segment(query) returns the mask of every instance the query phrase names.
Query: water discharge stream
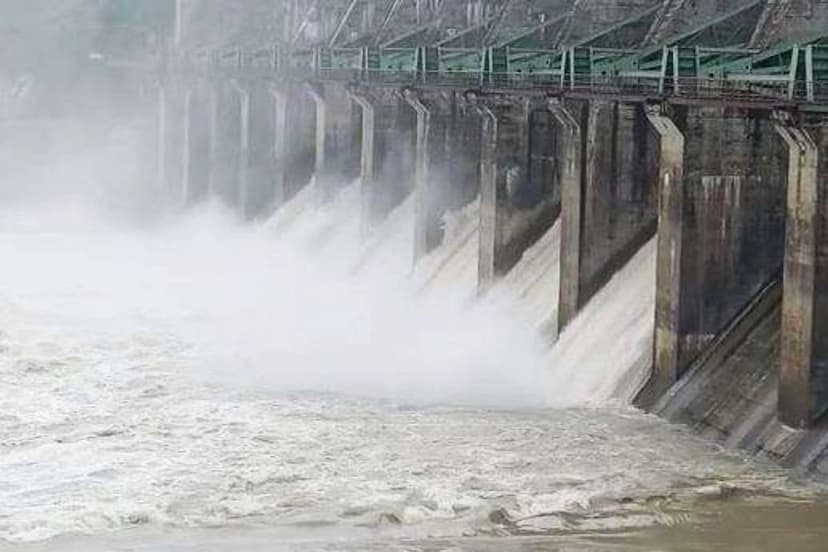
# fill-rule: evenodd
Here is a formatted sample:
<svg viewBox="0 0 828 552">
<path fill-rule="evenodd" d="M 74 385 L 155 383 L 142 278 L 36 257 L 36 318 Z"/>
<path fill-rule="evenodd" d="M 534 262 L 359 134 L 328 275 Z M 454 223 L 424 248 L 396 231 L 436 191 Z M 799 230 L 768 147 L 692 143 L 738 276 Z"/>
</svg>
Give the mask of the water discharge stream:
<svg viewBox="0 0 828 552">
<path fill-rule="evenodd" d="M 824 511 L 815 488 L 793 482 L 786 472 L 721 449 L 625 405 L 647 368 L 641 363 L 652 327 L 653 245 L 649 244 L 602 290 L 550 351 L 550 329 L 556 316 L 558 225 L 549 231 L 487 298 L 475 300 L 477 202 L 448 217 L 447 242 L 411 271 L 410 201 L 402 203 L 366 244 L 359 240 L 357 185 L 351 184 L 329 205 L 317 208 L 312 188 L 300 193 L 266 225 L 244 224 L 212 202 L 184 214 L 124 216 L 110 196 L 130 159 L 117 144 L 102 152 L 94 147 L 53 159 L 37 177 L 20 169 L 11 154 L 3 160 L 17 187 L 25 183 L 30 193 L 11 194 L 5 181 L 0 219 L 0 483 L 0 549 L 25 550 L 547 550 L 650 550 L 676 539 L 670 528 L 693 527 L 764 508 L 801 512 Z M 787 550 L 807 552 L 826 535 L 820 526 L 800 525 L 802 534 L 817 536 Z"/>
</svg>

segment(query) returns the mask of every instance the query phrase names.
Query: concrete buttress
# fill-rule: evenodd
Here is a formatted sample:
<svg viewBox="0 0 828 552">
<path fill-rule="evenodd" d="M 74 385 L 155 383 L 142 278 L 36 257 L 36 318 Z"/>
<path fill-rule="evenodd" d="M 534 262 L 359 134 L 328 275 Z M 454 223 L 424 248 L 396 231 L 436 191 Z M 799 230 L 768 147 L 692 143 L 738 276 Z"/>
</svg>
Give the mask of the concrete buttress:
<svg viewBox="0 0 828 552">
<path fill-rule="evenodd" d="M 288 141 L 288 106 L 289 96 L 288 91 L 275 87 L 269 89 L 273 103 L 273 161 L 274 165 L 273 174 L 273 207 L 277 208 L 285 202 L 287 195 L 288 153 L 287 147 Z"/>
<path fill-rule="evenodd" d="M 350 90 L 348 93 L 353 102 L 361 108 L 361 116 L 359 148 L 360 200 L 360 226 L 363 237 L 367 236 L 376 228 L 377 224 L 411 192 L 414 180 L 415 130 L 415 114 L 398 94 L 385 91 L 374 91 L 370 93 L 362 90 Z"/>
<path fill-rule="evenodd" d="M 328 86 L 306 83 L 305 88 L 315 105 L 315 156 L 314 167 L 317 198 L 318 202 L 326 202 L 334 196 L 338 190 L 358 176 L 360 172 L 360 160 L 362 121 L 356 115 L 351 97 L 343 86 Z"/>
<path fill-rule="evenodd" d="M 428 247 L 430 164 L 431 157 L 429 149 L 435 138 L 432 134 L 431 111 L 416 94 L 406 90 L 405 99 L 417 113 L 417 122 L 415 156 L 415 172 L 413 194 L 413 204 L 414 229 L 413 258 L 414 264 L 428 252 Z"/>
<path fill-rule="evenodd" d="M 652 385 L 657 395 L 667 390 L 678 378 L 679 326 L 680 266 L 682 240 L 684 191 L 683 184 L 684 137 L 670 118 L 651 111 L 647 116 L 660 141 L 658 161 L 659 194 L 658 215 L 656 312 L 655 316 L 654 363 Z"/>
<path fill-rule="evenodd" d="M 500 277 L 507 273 L 520 259 L 526 249 L 538 240 L 553 224 L 560 210 L 560 202 L 552 173 L 542 170 L 544 163 L 532 164 L 532 145 L 540 152 L 547 150 L 554 138 L 547 132 L 533 141 L 533 126 L 547 121 L 534 113 L 539 112 L 547 113 L 547 106 L 527 98 L 475 98 L 475 104 L 482 122 L 480 156 L 480 204 L 479 259 L 478 274 L 480 289 L 483 293 Z M 532 167 L 538 172 L 533 179 Z M 540 153 L 535 158 L 542 160 Z"/>
<path fill-rule="evenodd" d="M 251 158 L 250 153 L 251 129 L 251 93 L 247 86 L 234 79 L 231 83 L 238 97 L 238 116 L 239 120 L 238 129 L 238 147 L 239 155 L 237 168 L 236 183 L 237 189 L 236 196 L 240 213 L 245 218 L 249 217 L 251 208 L 250 201 L 250 164 Z"/>
<path fill-rule="evenodd" d="M 784 423 L 797 428 L 809 427 L 828 407 L 828 325 L 824 321 L 828 314 L 828 257 L 825 244 L 828 203 L 826 184 L 818 178 L 819 157 L 817 144 L 806 129 L 781 123 L 776 125 L 776 130 L 788 148 L 787 207 L 781 342 L 781 361 L 779 373 L 779 416 Z"/>
<path fill-rule="evenodd" d="M 558 324 L 559 330 L 565 327 L 576 315 L 580 306 L 581 215 L 583 151 L 581 145 L 581 128 L 578 122 L 564 105 L 556 100 L 551 100 L 549 107 L 556 121 L 558 134 L 561 200 L 561 226 L 560 283 L 558 309 L 559 317 Z"/>
</svg>

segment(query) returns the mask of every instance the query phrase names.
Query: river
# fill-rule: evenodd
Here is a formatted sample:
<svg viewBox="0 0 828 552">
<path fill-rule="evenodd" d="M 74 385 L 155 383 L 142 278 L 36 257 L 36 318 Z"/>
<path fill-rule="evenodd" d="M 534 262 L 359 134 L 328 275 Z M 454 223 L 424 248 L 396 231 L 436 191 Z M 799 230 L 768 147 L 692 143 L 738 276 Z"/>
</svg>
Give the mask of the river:
<svg viewBox="0 0 828 552">
<path fill-rule="evenodd" d="M 721 448 L 618 401 L 567 401 L 567 379 L 550 375 L 546 342 L 528 321 L 503 302 L 472 301 L 467 290 L 448 288 L 425 294 L 407 284 L 405 263 L 378 263 L 385 271 L 358 271 L 346 235 L 353 229 L 330 213 L 306 213 L 316 221 L 284 235 L 267 226 L 242 224 L 218 205 L 206 205 L 187 214 L 151 218 L 115 216 L 121 203 L 85 201 L 108 194 L 63 194 L 52 173 L 68 174 L 58 163 L 42 176 L 58 200 L 7 198 L 0 223 L 0 549 L 27 551 L 106 550 L 166 551 L 201 550 L 611 551 L 690 550 L 820 552 L 828 546 L 828 502 L 824 488 L 761 460 Z M 115 175 L 96 164 L 71 164 L 71 181 L 85 182 Z M 625 336 L 613 337 L 621 351 Z"/>
</svg>

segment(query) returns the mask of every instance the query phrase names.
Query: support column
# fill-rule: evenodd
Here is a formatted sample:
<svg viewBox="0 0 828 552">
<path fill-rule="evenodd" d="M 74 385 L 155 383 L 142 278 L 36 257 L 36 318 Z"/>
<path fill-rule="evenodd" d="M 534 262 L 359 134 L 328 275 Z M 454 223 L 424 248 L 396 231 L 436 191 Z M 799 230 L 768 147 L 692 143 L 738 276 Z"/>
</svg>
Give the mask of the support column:
<svg viewBox="0 0 828 552">
<path fill-rule="evenodd" d="M 192 138 L 193 132 L 193 109 L 194 93 L 191 87 L 185 91 L 184 102 L 184 126 L 182 150 L 182 174 L 180 195 L 174 199 L 184 205 L 188 205 L 191 199 L 194 184 L 191 180 L 193 156 L 192 153 L 193 142 Z"/>
<path fill-rule="evenodd" d="M 828 407 L 828 309 L 828 249 L 825 244 L 828 209 L 828 199 L 818 180 L 818 147 L 806 130 L 778 123 L 775 128 L 788 147 L 786 239 L 784 258 L 784 283 L 782 316 L 781 361 L 779 376 L 779 415 L 782 422 L 797 428 L 809 427 Z"/>
<path fill-rule="evenodd" d="M 288 160 L 287 149 L 287 115 L 288 95 L 286 91 L 273 87 L 270 91 L 274 105 L 274 137 L 273 158 L 274 162 L 273 187 L 273 199 L 274 207 L 277 208 L 285 202 L 286 196 L 286 180 Z"/>
<path fill-rule="evenodd" d="M 315 108 L 315 161 L 314 165 L 315 175 L 314 185 L 316 188 L 317 201 L 322 202 L 324 195 L 323 190 L 326 189 L 324 172 L 326 160 L 326 130 L 327 104 L 322 90 L 314 85 L 307 84 L 306 89 L 314 102 Z"/>
<path fill-rule="evenodd" d="M 163 81 L 158 81 L 157 111 L 156 146 L 156 172 L 157 184 L 161 190 L 168 190 L 168 173 L 167 169 L 168 159 L 168 129 L 169 93 L 168 88 Z"/>
<path fill-rule="evenodd" d="M 209 109 L 209 124 L 210 128 L 209 135 L 209 158 L 208 193 L 209 197 L 218 195 L 218 186 L 219 177 L 218 173 L 219 163 L 219 152 L 220 146 L 219 139 L 219 135 L 221 127 L 221 114 L 220 93 L 217 85 L 210 86 L 209 100 L 210 104 Z"/>
<path fill-rule="evenodd" d="M 534 205 L 538 209 L 522 207 L 519 202 L 527 187 L 529 160 L 529 133 L 530 101 L 525 97 L 476 99 L 476 108 L 481 118 L 480 207 L 478 278 L 480 291 L 485 292 L 500 277 L 510 270 L 520 258 L 524 250 L 542 234 L 538 229 L 544 230 L 543 205 Z"/>
<path fill-rule="evenodd" d="M 679 338 L 682 236 L 684 211 L 683 167 L 684 163 L 684 136 L 669 118 L 649 111 L 646 118 L 659 138 L 658 173 L 659 188 L 657 254 L 657 285 L 655 325 L 655 345 L 654 366 L 651 386 L 656 396 L 660 395 L 676 382 L 679 376 Z"/>
<path fill-rule="evenodd" d="M 236 182 L 236 196 L 240 213 L 245 218 L 249 218 L 252 208 L 249 200 L 250 194 L 250 183 L 249 179 L 250 161 L 250 119 L 251 115 L 250 102 L 251 92 L 240 82 L 233 80 L 232 85 L 239 98 L 239 155 Z"/>
<path fill-rule="evenodd" d="M 413 113 L 397 91 L 353 89 L 348 92 L 350 100 L 360 107 L 361 117 L 359 121 L 361 149 L 359 153 L 360 199 L 360 218 L 361 234 L 366 237 L 375 229 L 376 225 L 407 198 L 413 187 L 414 164 Z M 354 141 L 352 136 L 342 136 L 340 142 Z"/>
<path fill-rule="evenodd" d="M 351 96 L 346 89 L 339 85 L 328 85 L 324 86 L 307 83 L 305 86 L 315 105 L 315 177 L 317 201 L 324 202 L 329 200 L 342 185 L 346 185 L 359 176 L 360 171 L 359 146 L 362 123 L 356 118 Z"/>
<path fill-rule="evenodd" d="M 362 133 L 360 161 L 360 234 L 364 238 L 369 234 L 372 226 L 372 207 L 374 203 L 375 184 L 376 180 L 375 169 L 375 145 L 376 117 L 374 105 L 368 97 L 360 94 L 350 94 L 354 101 L 360 106 L 362 115 Z"/>
<path fill-rule="evenodd" d="M 480 213 L 479 236 L 478 273 L 478 285 L 481 291 L 485 291 L 494 283 L 496 272 L 496 254 L 498 247 L 498 242 L 502 240 L 501 227 L 498 223 L 497 188 L 497 162 L 496 157 L 498 130 L 498 121 L 496 116 L 489 107 L 481 105 L 478 109 L 482 118 L 482 134 L 480 172 Z"/>
<path fill-rule="evenodd" d="M 558 144 L 561 193 L 561 233 L 559 301 L 558 308 L 559 317 L 558 324 L 559 333 L 574 318 L 580 308 L 580 285 L 582 202 L 582 172 L 583 160 L 580 125 L 577 121 L 559 100 L 551 100 L 548 107 L 555 118 L 559 135 Z"/>
<path fill-rule="evenodd" d="M 193 204 L 207 196 L 211 162 L 210 156 L 211 128 L 208 122 L 209 103 L 204 82 L 200 81 L 195 81 L 190 83 L 186 90 L 184 100 L 183 142 L 181 155 L 182 175 L 182 183 L 179 196 L 175 199 L 185 205 Z"/>
<path fill-rule="evenodd" d="M 204 127 L 203 107 L 201 99 L 201 89 L 197 82 L 179 82 L 163 82 L 159 90 L 158 123 L 158 164 L 157 169 L 159 182 L 171 205 L 178 207 L 185 206 L 201 198 L 209 167 L 206 139 L 208 130 Z"/>
<path fill-rule="evenodd" d="M 428 233 L 429 203 L 428 192 L 430 173 L 429 136 L 431 132 L 431 112 L 416 94 L 411 92 L 406 92 L 405 97 L 409 104 L 417 112 L 417 119 L 415 163 L 414 204 L 413 208 L 414 218 L 414 264 L 428 252 Z"/>
</svg>

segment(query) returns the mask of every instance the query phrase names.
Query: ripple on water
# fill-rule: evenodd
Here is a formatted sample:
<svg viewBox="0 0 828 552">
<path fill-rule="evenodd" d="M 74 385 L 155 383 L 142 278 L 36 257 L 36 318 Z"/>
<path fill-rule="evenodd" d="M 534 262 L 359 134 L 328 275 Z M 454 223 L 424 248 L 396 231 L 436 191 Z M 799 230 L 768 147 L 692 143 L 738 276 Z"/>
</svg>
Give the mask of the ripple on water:
<svg viewBox="0 0 828 552">
<path fill-rule="evenodd" d="M 68 361 L 59 387 L 42 373 L 16 369 L 19 393 L 0 388 L 0 412 L 32 409 L 31 401 L 37 396 L 38 414 L 3 431 L 2 472 L 17 485 L 0 486 L 0 537 L 12 541 L 38 540 L 66 533 L 100 533 L 140 525 L 193 528 L 226 526 L 389 527 L 417 532 L 426 527 L 440 535 L 515 534 L 593 530 L 672 523 L 686 519 L 695 500 L 727 500 L 736 495 L 787 491 L 785 476 L 764 466 L 760 469 L 738 454 L 724 453 L 684 431 L 622 408 L 516 412 L 453 408 L 402 408 L 390 402 L 358 400 L 318 394 L 279 396 L 229 390 L 163 372 L 136 379 L 143 367 L 135 365 L 116 372 L 139 388 L 117 384 L 97 389 L 94 397 L 75 403 L 97 379 L 98 366 L 118 351 L 101 352 L 95 362 Z M 30 435 L 50 435 L 49 439 L 28 440 Z"/>
</svg>

